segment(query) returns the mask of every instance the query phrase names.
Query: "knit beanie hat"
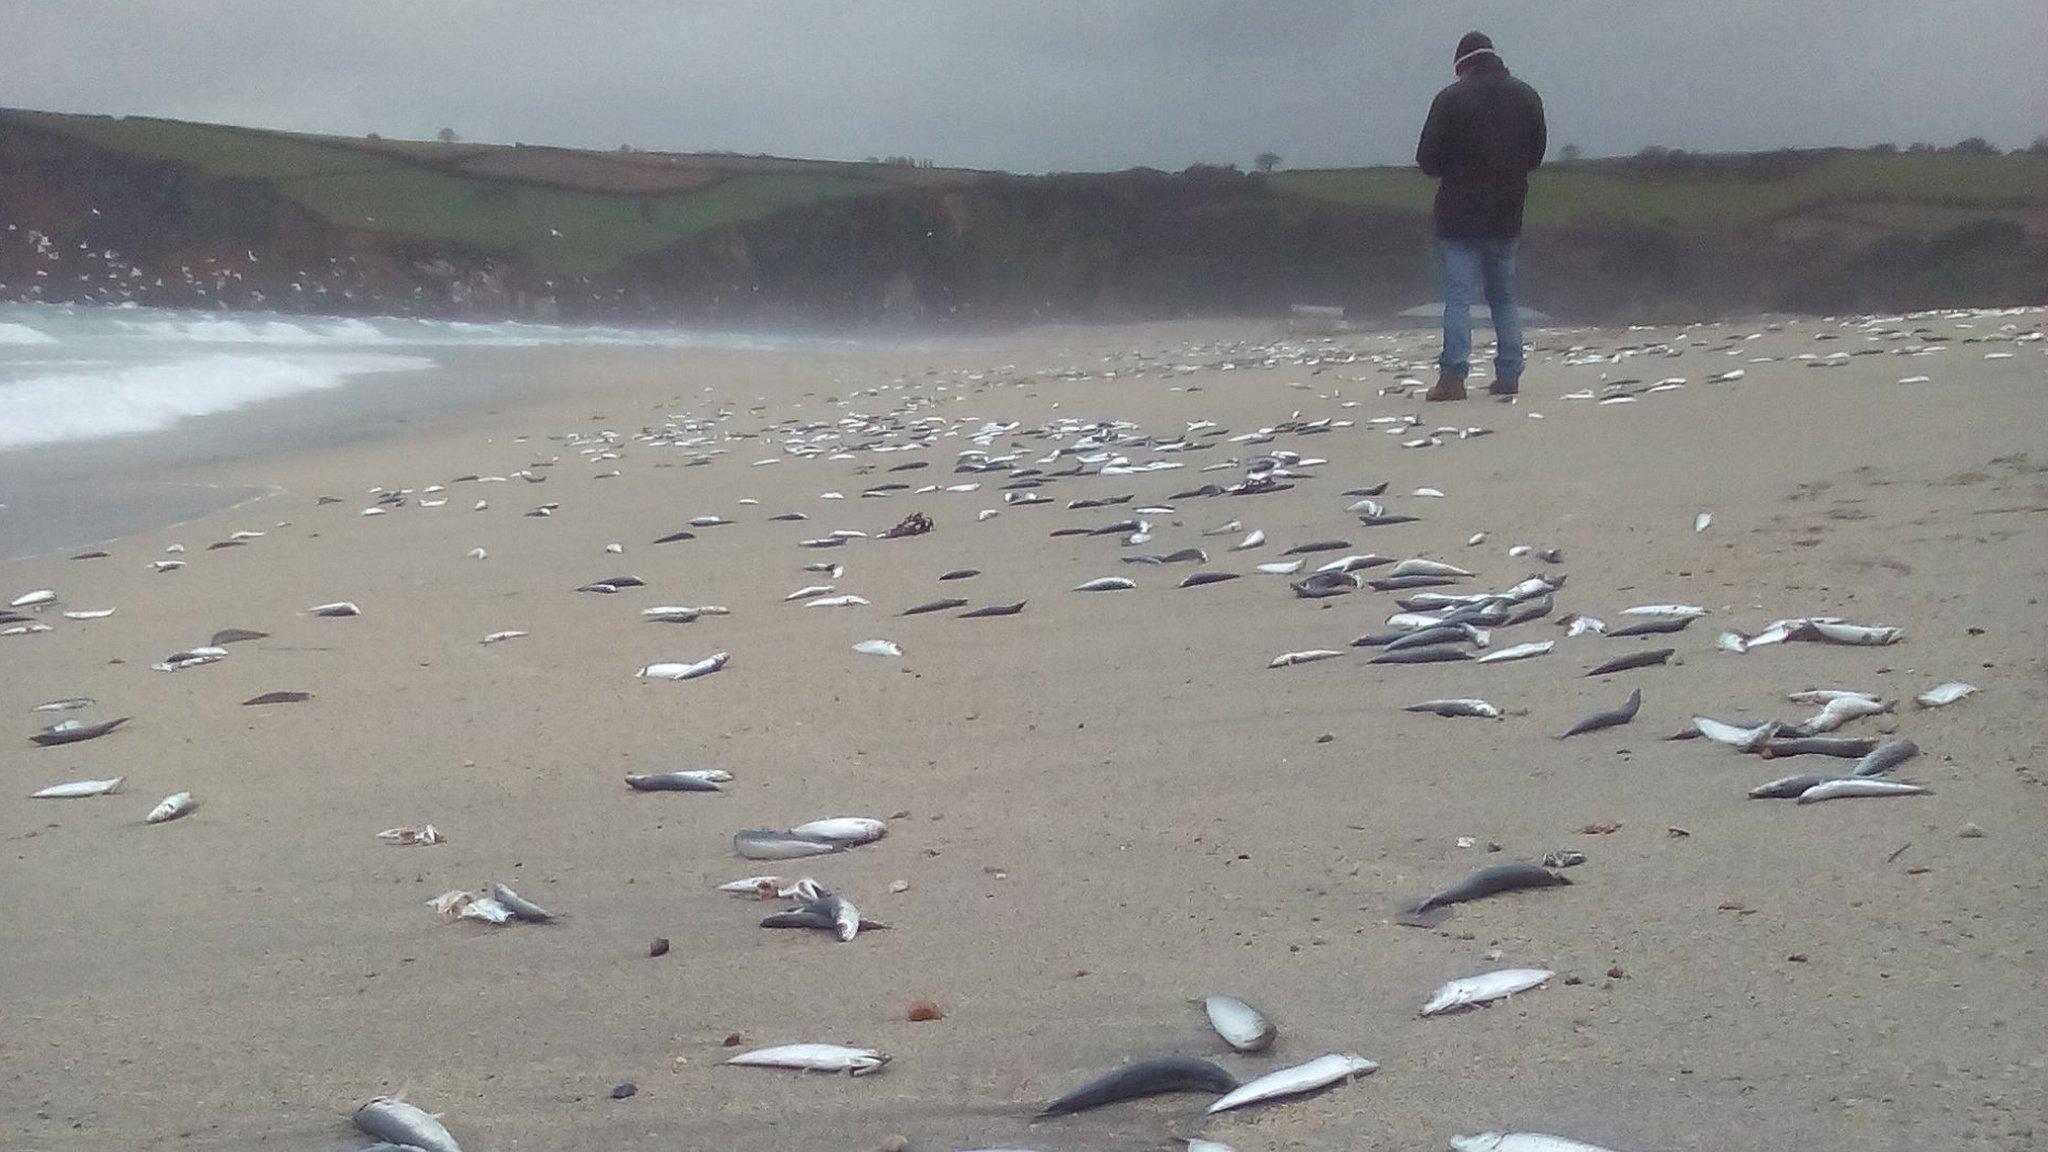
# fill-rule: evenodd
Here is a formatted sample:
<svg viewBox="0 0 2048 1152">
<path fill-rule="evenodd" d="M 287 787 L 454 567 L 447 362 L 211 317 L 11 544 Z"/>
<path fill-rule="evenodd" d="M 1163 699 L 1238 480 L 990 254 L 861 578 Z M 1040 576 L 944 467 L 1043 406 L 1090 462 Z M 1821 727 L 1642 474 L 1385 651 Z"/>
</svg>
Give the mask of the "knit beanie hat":
<svg viewBox="0 0 2048 1152">
<path fill-rule="evenodd" d="M 1480 55 L 1493 55 L 1497 57 L 1492 41 L 1484 34 L 1476 31 L 1467 34 L 1460 40 L 1457 46 L 1454 59 L 1454 70 L 1462 67 Z"/>
</svg>

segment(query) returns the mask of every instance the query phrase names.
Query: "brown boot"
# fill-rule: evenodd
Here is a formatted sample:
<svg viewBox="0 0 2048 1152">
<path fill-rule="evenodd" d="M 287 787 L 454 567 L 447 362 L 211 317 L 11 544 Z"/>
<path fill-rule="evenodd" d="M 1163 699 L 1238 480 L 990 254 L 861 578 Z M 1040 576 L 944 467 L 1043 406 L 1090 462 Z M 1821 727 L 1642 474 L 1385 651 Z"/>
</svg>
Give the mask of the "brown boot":
<svg viewBox="0 0 2048 1152">
<path fill-rule="evenodd" d="M 1430 402 L 1461 401 L 1467 398 L 1464 375 L 1441 371 L 1437 383 L 1425 394 L 1425 400 Z"/>
</svg>

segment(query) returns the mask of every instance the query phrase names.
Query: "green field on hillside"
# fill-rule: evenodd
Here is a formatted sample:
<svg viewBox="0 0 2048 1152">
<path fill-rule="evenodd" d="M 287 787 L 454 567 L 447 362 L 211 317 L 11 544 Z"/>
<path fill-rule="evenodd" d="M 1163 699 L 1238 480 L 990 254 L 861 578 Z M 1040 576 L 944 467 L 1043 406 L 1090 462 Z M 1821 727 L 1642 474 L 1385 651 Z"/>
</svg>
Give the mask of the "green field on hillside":
<svg viewBox="0 0 2048 1152">
<path fill-rule="evenodd" d="M 1950 207 L 2008 208 L 2048 205 L 2048 155 L 1984 156 L 1949 153 L 1883 155 L 1864 152 L 1832 152 L 1788 175 L 1762 178 L 1711 178 L 1631 170 L 1609 161 L 1547 166 L 1532 175 L 1526 220 L 1530 227 L 1560 226 L 1588 217 L 1700 229 L 1728 228 L 1778 217 L 1805 207 L 1849 202 L 1914 204 Z M 1415 212 L 1428 212 L 1435 183 L 1414 169 L 1375 168 L 1285 171 L 1272 175 L 1272 187 L 1293 194 L 1345 204 Z"/>
<path fill-rule="evenodd" d="M 152 119 L 0 111 L 0 123 L 10 120 L 107 150 L 182 165 L 202 179 L 241 179 L 269 184 L 288 200 L 337 225 L 421 242 L 462 245 L 516 259 L 547 275 L 594 274 L 715 227 L 830 200 L 902 193 L 913 187 L 968 186 L 986 174 L 955 170 L 698 154 L 578 152 L 493 145 L 374 141 Z M 2032 210 L 2048 206 L 2048 156 L 1829 151 L 1726 155 L 1683 154 L 1660 160 L 1599 160 L 1546 166 L 1533 176 L 1526 222 L 1537 230 L 1597 219 L 1693 231 L 1727 231 L 1805 210 L 1845 204 L 1903 205 L 1920 214 L 1959 209 Z M 1278 193 L 1326 202 L 1418 214 L 1428 213 L 1435 184 L 1412 167 L 1277 171 L 1267 185 Z M 519 156 L 524 160 L 496 167 L 521 174 L 517 178 L 466 171 L 474 158 Z M 703 174 L 654 191 L 643 191 L 650 164 L 670 172 Z"/>
<path fill-rule="evenodd" d="M 582 190 L 468 175 L 346 140 L 329 143 L 285 134 L 160 120 L 26 114 L 27 121 L 109 150 L 186 165 L 206 178 L 259 180 L 271 184 L 283 196 L 336 225 L 424 241 L 470 246 L 526 260 L 537 270 L 562 276 L 597 273 L 715 226 L 762 217 L 789 208 L 840 198 L 887 193 L 892 183 L 848 174 L 862 167 L 820 164 L 817 171 L 735 171 L 702 188 L 673 193 L 635 194 Z M 603 163 L 607 154 L 591 153 L 592 164 Z"/>
</svg>

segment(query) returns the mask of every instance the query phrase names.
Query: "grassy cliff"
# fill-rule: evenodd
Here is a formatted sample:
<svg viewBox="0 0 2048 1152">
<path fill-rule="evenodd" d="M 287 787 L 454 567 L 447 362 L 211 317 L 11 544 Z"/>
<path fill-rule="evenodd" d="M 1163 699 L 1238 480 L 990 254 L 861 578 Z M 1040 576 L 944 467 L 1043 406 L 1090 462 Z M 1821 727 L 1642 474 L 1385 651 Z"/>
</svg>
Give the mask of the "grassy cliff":
<svg viewBox="0 0 2048 1152">
<path fill-rule="evenodd" d="M 1278 310 L 1293 302 L 1344 303 L 1366 313 L 1384 313 L 1433 295 L 1428 257 L 1430 181 L 1408 168 L 1301 170 L 1259 175 L 1223 168 L 1028 177 L 889 164 L 324 137 L 161 120 L 0 111 L 0 166 L 24 176 L 0 186 L 0 297 L 371 311 L 666 318 L 1008 322 L 1036 318 L 1112 318 Z M 1616 319 L 1774 309 L 1884 309 L 2048 299 L 2048 156 L 1828 151 L 1717 156 L 1686 154 L 1548 165 L 1532 179 L 1525 264 L 1531 302 L 1565 318 Z"/>
</svg>

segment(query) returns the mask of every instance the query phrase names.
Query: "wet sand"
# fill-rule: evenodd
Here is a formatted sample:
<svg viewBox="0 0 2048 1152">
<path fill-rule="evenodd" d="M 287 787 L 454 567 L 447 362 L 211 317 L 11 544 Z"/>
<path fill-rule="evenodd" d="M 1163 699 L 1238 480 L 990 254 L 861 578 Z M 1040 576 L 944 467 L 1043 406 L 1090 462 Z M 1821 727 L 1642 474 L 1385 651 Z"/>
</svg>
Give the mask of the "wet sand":
<svg viewBox="0 0 2048 1152">
<path fill-rule="evenodd" d="M 1531 1129 L 1627 1150 L 2031 1148 L 2042 1132 L 2048 1025 L 2043 581 L 2048 567 L 2048 363 L 2037 313 L 1897 323 L 1949 338 L 1940 353 L 1822 320 L 1689 329 L 1683 355 L 1590 361 L 1679 331 L 1541 331 L 1521 403 L 1442 406 L 1377 393 L 1434 350 L 1424 333 L 1296 339 L 1259 324 L 1044 331 L 931 351 L 564 361 L 551 388 L 422 412 L 378 434 L 166 467 L 164 481 L 278 490 L 273 497 L 113 543 L 104 561 L 45 556 L 0 564 L 5 599 L 35 587 L 116 615 L 0 640 L 14 796 L 66 779 L 127 775 L 115 798 L 4 802 L 0 1145 L 40 1149 L 357 1149 L 348 1110 L 403 1085 L 473 1152 L 513 1149 L 910 1148 L 1164 1149 L 1196 1133 L 1243 1149 L 1443 1148 L 1453 1133 Z M 1553 618 L 1497 632 L 1494 645 L 1556 638 L 1551 656 L 1503 665 L 1370 666 L 1349 644 L 1396 610 L 1390 593 L 1305 601 L 1253 566 L 1321 537 L 1467 566 L 1473 591 L 1568 572 Z M 1789 690 L 1861 688 L 1904 703 L 1838 734 L 1909 736 L 1924 752 L 1898 773 L 1934 795 L 1801 806 L 1744 798 L 1754 784 L 1812 766 L 1667 738 L 1694 717 L 1800 719 Z M 1184 469 L 1058 480 L 1042 506 L 1004 506 L 1001 475 L 951 471 L 981 421 L 1019 421 L 1020 467 L 1049 447 L 1024 433 L 1050 420 L 1128 420 L 1161 437 L 1207 419 L 1244 433 L 1300 414 L 1353 426 L 1182 455 L 1119 447 Z M 1380 1061 L 1379 1073 L 1306 1099 L 1201 1122 L 1205 1096 L 1171 1096 L 1033 1124 L 1042 1103 L 1129 1058 L 1206 1055 L 1243 1077 L 1339 1050 Z M 853 940 L 755 927 L 772 907 L 712 892 L 713 883 L 761 872 L 814 876 L 892 927 Z M 924 451 L 796 459 L 774 424 L 888 413 L 914 400 L 959 431 Z M 1172 493 L 1245 475 L 1199 467 L 1276 448 L 1328 459 L 1285 493 L 1175 500 L 1143 547 L 1049 531 L 1107 524 Z M 1435 931 L 1392 924 L 1394 908 L 1487 864 L 1581 850 L 1572 886 L 1473 903 Z M 843 814 L 891 818 L 886 840 L 831 857 L 768 865 L 734 857 L 730 834 Z M 1907 630 L 1898 646 L 1714 649 L 1716 632 L 1822 612 Z M 871 1045 L 895 1059 L 863 1079 L 719 1066 L 735 1033 L 747 1047 L 806 1040 Z M 444 923 L 422 901 L 496 878 L 563 915 L 553 926 Z M 1709 616 L 1672 638 L 1565 637 L 1557 617 L 1663 601 L 1708 606 Z M 1440 982 L 1510 965 L 1556 969 L 1549 986 L 1454 1018 L 1416 1016 Z M 133 721 L 104 740 L 33 748 L 34 703 L 77 694 Z M 1190 998 L 1237 994 L 1280 1026 L 1271 1052 L 1230 1055 Z M 625 773 L 719 766 L 738 777 L 723 796 L 630 793 Z M 270 632 L 216 664 L 165 674 L 147 665 L 231 625 Z M 704 467 L 632 434 L 719 411 Z M 843 527 L 876 533 L 917 510 L 937 523 L 929 535 L 812 551 L 795 545 Z M 1359 527 L 1342 490 L 1382 480 L 1411 525 Z M 1181 591 L 1189 567 L 1121 563 L 1190 546 L 1244 579 Z M 1646 702 L 1633 725 L 1560 742 L 1553 736 L 1640 686 Z M 1416 700 L 1472 694 L 1511 711 L 1498 723 L 1403 713 Z M 946 595 L 1029 605 L 1014 619 L 895 614 Z M 1627 376 L 1689 383 L 1615 406 L 1557 397 Z M 440 484 L 449 503 L 363 518 L 372 488 Z M 683 684 L 636 680 L 639 666 L 728 651 L 725 671 Z M 1373 416 L 1493 431 L 1408 451 Z M 1678 648 L 1675 664 L 1589 680 L 1582 671 L 1633 646 Z M 815 582 L 869 598 L 869 607 L 809 610 L 782 597 Z M 1947 679 L 1982 689 L 1948 709 L 1917 710 L 1910 697 Z M 979 482 L 978 492 L 858 497 L 871 484 Z M 618 430 L 620 459 L 594 462 L 557 436 Z M 161 827 L 141 822 L 160 797 L 191 789 L 200 811 Z M 447 844 L 394 849 L 378 830 L 432 821 Z M 654 604 L 729 606 L 688 626 L 642 622 Z M 1233 518 L 1269 539 L 1248 553 L 1201 532 Z M 736 520 L 671 546 L 648 543 L 705 513 Z M 452 483 L 556 459 L 542 482 Z M 1345 648 L 1342 658 L 1269 671 L 1281 651 Z M 606 597 L 572 589 L 628 572 L 649 585 Z M 1135 591 L 1069 593 L 1095 576 L 1130 576 Z M 315 693 L 304 705 L 240 706 L 281 688 Z M 305 607 L 346 598 L 365 615 L 317 620 Z M 1557 566 L 1505 554 L 1516 543 L 1564 550 Z M 1131 505 L 1067 512 L 1067 500 L 1127 493 Z M 850 651 L 878 636 L 903 645 L 901 660 Z M 205 550 L 238 529 L 266 532 L 241 548 Z M 1793 359 L 1872 349 L 1835 368 Z M 178 541 L 187 568 L 148 571 Z M 925 998 L 943 1020 L 904 1019 Z"/>
</svg>

